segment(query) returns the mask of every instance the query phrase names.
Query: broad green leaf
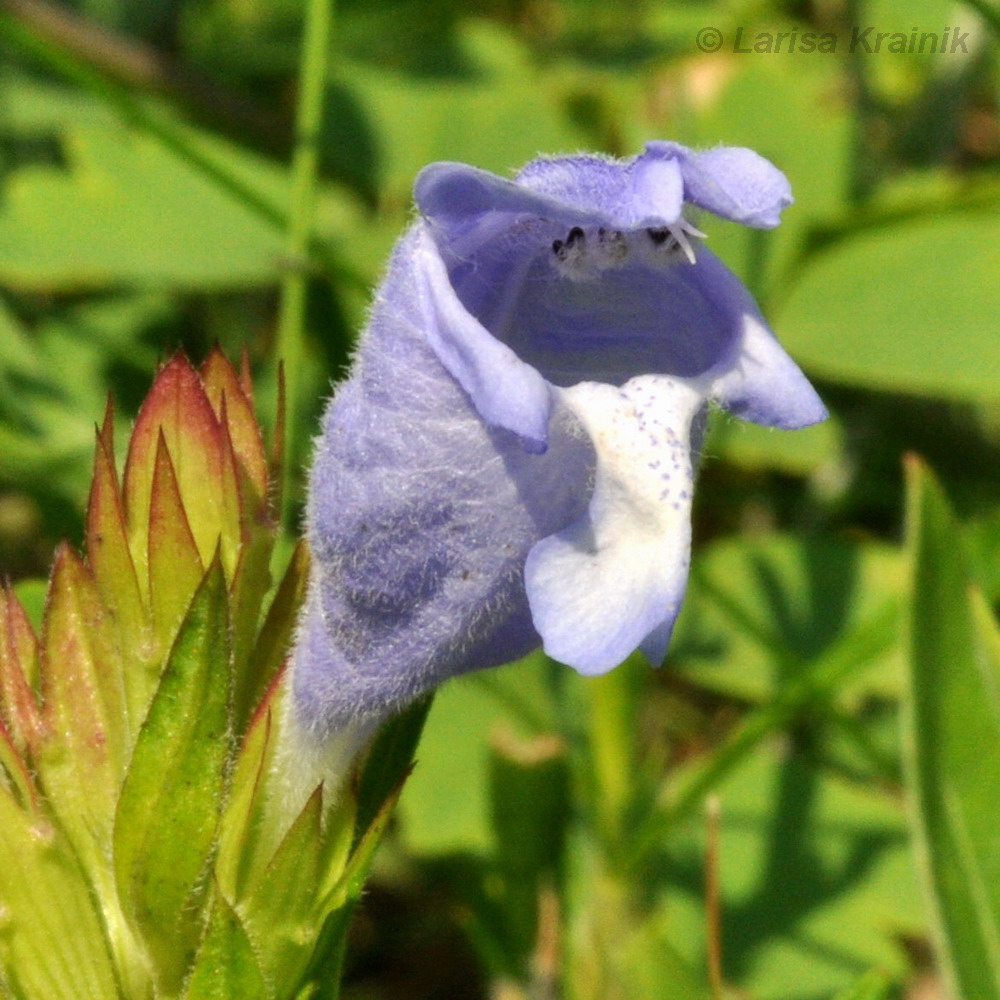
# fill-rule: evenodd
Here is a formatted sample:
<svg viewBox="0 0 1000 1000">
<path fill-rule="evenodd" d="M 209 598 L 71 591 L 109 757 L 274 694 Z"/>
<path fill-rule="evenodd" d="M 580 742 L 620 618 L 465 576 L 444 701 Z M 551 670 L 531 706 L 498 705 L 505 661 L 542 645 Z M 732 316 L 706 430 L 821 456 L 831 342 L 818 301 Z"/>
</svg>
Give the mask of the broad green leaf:
<svg viewBox="0 0 1000 1000">
<path fill-rule="evenodd" d="M 113 126 L 74 123 L 63 133 L 67 169 L 36 165 L 24 166 L 9 175 L 4 203 L 0 208 L 0 281 L 22 291 L 75 291 L 119 285 L 164 283 L 205 289 L 275 282 L 283 247 L 280 232 L 152 137 Z"/>
<path fill-rule="evenodd" d="M 962 97 L 964 88 L 956 87 L 957 78 L 963 74 L 968 80 L 966 87 L 976 87 L 979 78 L 970 64 L 975 60 L 959 49 L 954 55 L 938 51 L 937 43 L 931 48 L 929 38 L 923 52 L 916 51 L 887 58 L 868 58 L 866 67 L 868 84 L 894 102 L 917 99 L 909 115 L 942 106 L 957 117 L 961 106 L 952 104 Z M 909 32 L 914 26 L 919 26 L 919 34 L 932 33 L 940 42 L 945 27 L 957 25 L 956 33 L 963 28 L 972 28 L 974 38 L 976 21 L 970 16 L 958 17 L 956 8 L 947 0 L 870 0 L 865 11 L 866 24 L 886 26 L 885 30 Z M 923 121 L 924 144 L 943 144 L 954 123 Z M 933 87 L 934 99 L 928 99 L 929 95 L 918 96 L 921 85 Z M 972 6 L 960 10 L 972 12 Z"/>
<path fill-rule="evenodd" d="M 1000 401 L 1000 340 L 995 333 L 1000 305 L 1000 204 L 990 208 L 944 211 L 923 217 L 890 221 L 847 236 L 809 259 L 774 311 L 775 326 L 788 349 L 812 373 L 834 381 L 880 389 L 975 402 Z"/>
<path fill-rule="evenodd" d="M 631 1000 L 638 997 L 660 1000 L 709 1000 L 710 995 L 702 966 L 684 961 L 671 940 L 675 930 L 660 914 L 646 920 L 635 930 L 625 935 L 618 945 L 608 943 L 613 954 L 614 988 L 620 989 L 619 1000 Z M 615 994 L 610 992 L 604 995 L 610 1000 Z M 603 996 L 593 1000 L 604 1000 Z"/>
<path fill-rule="evenodd" d="M 898 984 L 910 971 L 898 938 L 922 933 L 924 923 L 903 810 L 881 791 L 840 778 L 807 762 L 790 741 L 771 741 L 737 767 L 717 790 L 721 804 L 718 863 L 721 886 L 722 960 L 726 981 L 758 1000 L 831 997 L 874 966 L 882 969 Z M 649 869 L 661 875 L 646 891 L 661 894 L 661 918 L 670 926 L 670 939 L 693 967 L 704 961 L 704 835 L 701 822 L 693 821 L 663 837 L 659 862 Z"/>
<path fill-rule="evenodd" d="M 7 174 L 6 197 L 0 209 L 0 281 L 19 291 L 69 292 L 127 286 L 177 286 L 201 291 L 273 284 L 281 277 L 284 247 L 282 210 L 288 199 L 288 177 L 284 167 L 247 152 L 239 146 L 192 127 L 169 127 L 202 168 L 152 135 L 87 115 L 62 123 L 58 131 L 66 163 L 64 167 L 26 163 Z M 359 209 L 338 192 L 325 189 L 318 200 L 316 218 L 320 232 L 346 231 Z M 223 176 L 250 193 L 249 199 L 234 191 Z"/>
<path fill-rule="evenodd" d="M 995 622 L 977 595 L 970 595 L 970 581 L 957 527 L 940 486 L 916 459 L 908 464 L 907 532 L 913 572 L 910 614 L 909 679 L 904 746 L 918 857 L 932 916 L 939 961 L 955 996 L 989 1000 L 1000 996 L 1000 842 L 997 838 L 997 817 L 1000 812 L 997 777 L 1000 772 L 1000 643 Z"/>
<path fill-rule="evenodd" d="M 119 801 L 114 830 L 114 861 L 118 889 L 135 928 L 154 956 L 160 977 L 159 988 L 168 993 L 178 989 L 198 945 L 207 863 L 214 847 L 225 788 L 225 773 L 230 741 L 229 702 L 231 694 L 229 628 L 225 580 L 217 557 L 195 594 L 172 647 L 160 684 L 138 738 Z"/>
<path fill-rule="evenodd" d="M 38 377 L 42 370 L 42 363 L 36 346 L 25 328 L 4 301 L 0 297 L 0 375 L 5 382 L 10 373 L 14 373 Z"/>
<path fill-rule="evenodd" d="M 507 31 L 487 22 L 467 21 L 457 31 L 463 58 L 473 70 L 457 81 L 433 76 L 422 78 L 395 72 L 385 66 L 344 65 L 344 86 L 354 97 L 377 137 L 384 138 L 376 158 L 382 197 L 400 207 L 409 203 L 414 176 L 429 162 L 444 159 L 470 163 L 505 175 L 541 152 L 571 152 L 588 145 L 586 133 L 572 124 L 559 105 L 555 91 L 532 62 L 528 50 Z"/>
<path fill-rule="evenodd" d="M 104 102 L 76 88 L 55 84 L 21 72 L 11 64 L 0 80 L 0 122 L 13 133 L 24 137 L 39 138 L 81 122 L 94 122 L 109 126 L 114 123 L 114 111 Z"/>
</svg>

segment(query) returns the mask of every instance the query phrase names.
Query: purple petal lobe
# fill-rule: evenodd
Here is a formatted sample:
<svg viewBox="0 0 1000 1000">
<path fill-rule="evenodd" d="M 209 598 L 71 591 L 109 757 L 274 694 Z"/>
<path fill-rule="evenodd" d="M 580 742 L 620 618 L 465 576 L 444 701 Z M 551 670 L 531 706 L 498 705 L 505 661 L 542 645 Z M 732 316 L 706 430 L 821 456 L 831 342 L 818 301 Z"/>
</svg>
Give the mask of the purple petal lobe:
<svg viewBox="0 0 1000 1000">
<path fill-rule="evenodd" d="M 829 414 L 815 390 L 798 367 L 781 346 L 762 319 L 748 314 L 745 318 L 739 349 L 728 372 L 714 383 L 712 393 L 714 399 L 736 416 L 758 424 L 788 430 L 799 429 L 825 420 Z"/>
<path fill-rule="evenodd" d="M 629 226 L 633 218 L 629 195 L 628 164 L 608 158 L 590 155 L 553 158 L 542 157 L 527 164 L 517 176 L 517 184 L 526 190 L 562 205 L 574 207 L 577 211 L 586 210 L 589 214 L 591 224 L 603 224 L 615 226 Z"/>
<path fill-rule="evenodd" d="M 633 224 L 635 228 L 645 228 L 672 224 L 680 218 L 684 196 L 684 185 L 680 166 L 676 160 L 642 156 L 637 159 L 632 170 L 633 198 L 635 218 Z"/>
<path fill-rule="evenodd" d="M 728 315 L 737 334 L 731 343 L 729 354 L 719 362 L 711 391 L 712 399 L 740 418 L 763 425 L 786 429 L 801 428 L 825 419 L 828 413 L 814 389 L 774 336 L 747 289 L 713 254 L 703 249 L 699 256 L 699 267 L 690 271 L 696 276 L 705 297 L 713 302 L 716 308 Z"/>
<path fill-rule="evenodd" d="M 589 201 L 563 200 L 561 191 L 535 191 L 531 187 L 464 164 L 443 162 L 429 165 L 417 177 L 414 187 L 414 197 L 421 214 L 434 224 L 450 228 L 453 239 L 463 228 L 480 227 L 480 238 L 492 236 L 490 222 L 495 228 L 510 225 L 510 216 L 533 216 L 558 218 L 567 225 L 591 225 L 600 223 L 604 218 L 598 207 Z"/>
<path fill-rule="evenodd" d="M 647 143 L 647 155 L 674 157 L 678 160 L 684 180 L 685 200 L 729 220 L 757 228 L 773 228 L 779 224 L 781 211 L 793 203 L 790 185 L 785 175 L 766 159 L 750 149 L 739 147 L 719 147 L 703 152 L 695 152 L 679 144 L 664 142 Z"/>
<path fill-rule="evenodd" d="M 521 360 L 511 349 L 492 336 L 463 306 L 453 291 L 447 271 L 432 239 L 425 233 L 420 233 L 414 249 L 424 311 L 424 329 L 429 343 L 442 363 L 472 399 L 479 413 L 488 424 L 510 430 L 526 439 L 527 446 L 541 452 L 546 446 L 551 402 L 548 384 L 535 368 Z"/>
</svg>

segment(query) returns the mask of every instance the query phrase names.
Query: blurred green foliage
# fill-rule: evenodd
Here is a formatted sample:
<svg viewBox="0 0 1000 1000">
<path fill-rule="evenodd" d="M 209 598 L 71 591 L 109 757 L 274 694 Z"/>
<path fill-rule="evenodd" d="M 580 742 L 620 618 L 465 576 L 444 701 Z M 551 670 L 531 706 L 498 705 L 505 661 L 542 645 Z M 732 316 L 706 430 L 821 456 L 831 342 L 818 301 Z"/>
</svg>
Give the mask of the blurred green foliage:
<svg viewBox="0 0 1000 1000">
<path fill-rule="evenodd" d="M 912 602 L 909 564 L 901 547 L 903 452 L 917 450 L 937 472 L 959 516 L 950 545 L 962 546 L 987 603 L 1000 600 L 1000 15 L 988 0 L 958 6 L 944 0 L 764 0 L 760 3 L 639 0 L 339 0 L 319 148 L 321 184 L 309 259 L 289 259 L 284 250 L 303 5 L 295 0 L 1 0 L 0 5 L 0 564 L 32 607 L 55 539 L 80 540 L 96 421 L 113 391 L 119 424 L 130 423 L 160 359 L 180 345 L 198 360 L 217 342 L 233 355 L 245 346 L 258 375 L 274 370 L 278 285 L 290 268 L 309 275 L 305 352 L 292 379 L 291 462 L 302 469 L 329 378 L 341 374 L 387 252 L 409 217 L 411 180 L 427 161 L 455 158 L 506 174 L 537 153 L 593 149 L 626 156 L 651 137 L 753 146 L 787 172 L 798 200 L 777 232 L 764 234 L 706 219 L 711 244 L 756 293 L 787 347 L 816 380 L 834 415 L 826 425 L 793 435 L 764 431 L 717 416 L 707 442 L 697 498 L 694 578 L 675 641 L 662 672 L 634 663 L 591 683 L 539 658 L 450 685 L 438 696 L 400 813 L 357 923 L 344 1000 L 499 997 L 696 998 L 710 995 L 707 948 L 718 937 L 730 995 L 762 1000 L 900 1000 L 932 978 L 928 931 L 903 808 L 898 719 Z M 853 28 L 968 32 L 967 53 L 851 52 Z M 700 803 L 709 792 L 722 802 L 718 849 L 720 930 L 706 930 L 706 826 Z M 785 31 L 832 33 L 836 52 L 734 52 L 737 28 L 748 38 Z M 920 607 L 946 631 L 951 593 Z M 718 52 L 700 52 L 695 35 L 709 25 L 722 33 Z M 922 686 L 955 667 L 946 656 L 915 674 Z M 922 776 L 948 764 L 925 745 Z M 932 720 L 939 708 L 932 694 L 917 702 Z M 979 912 L 988 946 L 997 925 Z"/>
</svg>

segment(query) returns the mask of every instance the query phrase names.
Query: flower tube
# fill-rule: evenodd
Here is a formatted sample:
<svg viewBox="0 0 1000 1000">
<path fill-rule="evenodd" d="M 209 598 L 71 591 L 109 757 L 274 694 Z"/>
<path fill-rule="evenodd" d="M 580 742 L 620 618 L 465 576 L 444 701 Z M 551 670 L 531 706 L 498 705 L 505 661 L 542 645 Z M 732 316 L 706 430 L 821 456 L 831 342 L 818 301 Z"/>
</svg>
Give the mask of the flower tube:
<svg viewBox="0 0 1000 1000">
<path fill-rule="evenodd" d="M 693 206 L 748 226 L 771 229 L 792 199 L 786 177 L 751 150 L 722 147 L 699 153 L 672 142 L 650 142 L 641 155 L 624 161 L 591 155 L 536 159 L 511 180 L 463 164 L 435 163 L 420 173 L 414 189 L 419 215 L 393 252 L 350 372 L 326 410 L 310 480 L 307 522 L 314 559 L 310 590 L 293 657 L 293 716 L 300 735 L 319 746 L 347 727 L 368 729 L 447 677 L 508 662 L 538 647 L 586 675 L 606 672 L 637 648 L 659 665 L 681 604 L 688 574 L 693 479 L 708 404 L 755 423 L 791 430 L 822 420 L 827 413 L 808 381 L 778 343 L 746 288 L 702 243 L 703 235 L 684 214 Z"/>
</svg>

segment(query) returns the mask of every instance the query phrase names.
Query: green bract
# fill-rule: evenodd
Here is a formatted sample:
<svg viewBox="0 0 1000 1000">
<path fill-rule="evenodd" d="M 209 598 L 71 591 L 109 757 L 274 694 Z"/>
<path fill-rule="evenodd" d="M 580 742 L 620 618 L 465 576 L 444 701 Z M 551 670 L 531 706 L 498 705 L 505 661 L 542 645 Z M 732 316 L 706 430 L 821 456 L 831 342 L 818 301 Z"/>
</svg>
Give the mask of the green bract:
<svg viewBox="0 0 1000 1000">
<path fill-rule="evenodd" d="M 388 764 L 393 780 L 379 780 L 377 802 L 346 792 L 331 807 L 318 788 L 298 813 L 288 810 L 274 753 L 281 721 L 281 665 L 301 595 L 307 560 L 299 549 L 272 597 L 269 565 L 277 533 L 274 489 L 281 446 L 268 456 L 256 421 L 247 366 L 238 374 L 217 350 L 197 372 L 180 356 L 163 366 L 137 419 L 121 483 L 115 470 L 110 407 L 98 436 L 83 558 L 66 545 L 56 555 L 40 637 L 13 593 L 0 590 L 0 994 L 18 1000 L 101 1000 L 105 998 L 275 998 L 332 995 L 349 910 L 408 761 L 410 745 L 405 738 Z"/>
</svg>

